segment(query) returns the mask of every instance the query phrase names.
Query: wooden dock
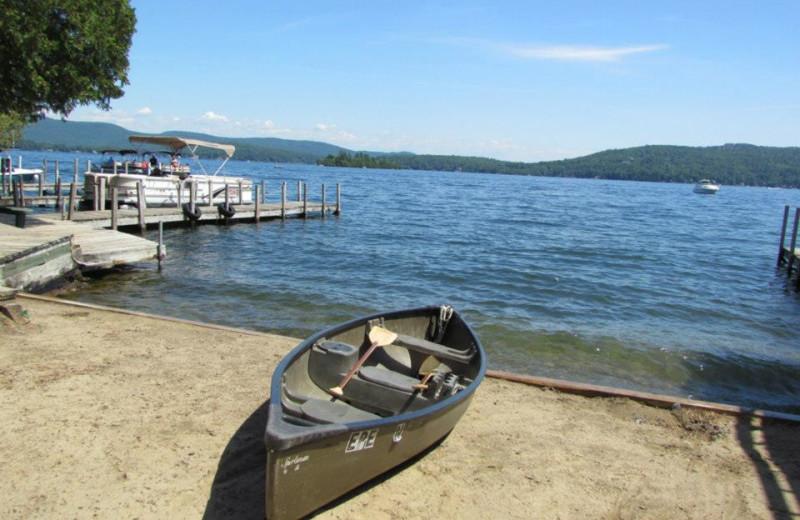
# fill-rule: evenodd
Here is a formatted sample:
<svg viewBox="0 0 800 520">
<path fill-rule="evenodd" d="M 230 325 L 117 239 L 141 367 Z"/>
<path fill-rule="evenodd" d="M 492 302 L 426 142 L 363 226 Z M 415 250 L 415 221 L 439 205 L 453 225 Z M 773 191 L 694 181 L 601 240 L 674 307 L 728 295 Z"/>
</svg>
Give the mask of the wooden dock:
<svg viewBox="0 0 800 520">
<path fill-rule="evenodd" d="M 792 228 L 787 236 L 789 218 L 791 209 L 789 205 L 786 205 L 784 210 L 777 262 L 778 269 L 785 265 L 787 274 L 790 278 L 794 274 L 796 287 L 800 290 L 800 250 L 797 243 L 798 227 L 800 223 L 800 208 L 795 208 L 794 218 Z M 790 240 L 788 246 L 786 244 L 787 237 Z"/>
<path fill-rule="evenodd" d="M 50 221 L 34 214 L 28 217 L 26 227 L 22 229 L 8 224 L 6 219 L 0 219 L 0 285 L 30 291 L 43 290 L 76 273 L 106 269 L 119 265 L 158 259 L 159 245 L 152 241 L 122 232 L 95 228 L 89 225 L 66 221 Z"/>
<path fill-rule="evenodd" d="M 118 230 L 138 231 L 143 234 L 147 228 L 212 224 L 223 225 L 272 219 L 325 217 L 341 214 L 341 192 L 339 183 L 335 188 L 335 203 L 329 204 L 326 198 L 326 186 L 321 184 L 321 201 L 308 201 L 308 185 L 297 180 L 296 200 L 287 199 L 287 182 L 282 182 L 279 202 L 266 202 L 266 181 L 253 186 L 252 202 L 245 203 L 228 195 L 228 185 L 224 190 L 224 199 L 209 201 L 195 201 L 191 193 L 185 204 L 181 204 L 182 190 L 178 189 L 178 207 L 149 207 L 141 180 L 134 208 L 118 207 L 116 195 L 108 186 L 95 186 L 93 210 L 79 211 L 78 160 L 72 168 L 72 182 L 67 183 L 56 160 L 53 183 L 47 183 L 47 162 L 42 163 L 42 174 L 36 184 L 23 184 L 21 180 L 13 183 L 4 173 L 0 185 L 0 287 L 32 291 L 43 290 L 77 272 L 107 269 L 124 264 L 163 259 L 166 253 L 163 245 Z M 32 208 L 54 207 L 53 213 L 34 213 Z M 104 193 L 112 193 L 107 202 Z M 112 209 L 100 209 L 107 205 Z M 241 184 L 238 191 L 241 198 Z"/>
</svg>

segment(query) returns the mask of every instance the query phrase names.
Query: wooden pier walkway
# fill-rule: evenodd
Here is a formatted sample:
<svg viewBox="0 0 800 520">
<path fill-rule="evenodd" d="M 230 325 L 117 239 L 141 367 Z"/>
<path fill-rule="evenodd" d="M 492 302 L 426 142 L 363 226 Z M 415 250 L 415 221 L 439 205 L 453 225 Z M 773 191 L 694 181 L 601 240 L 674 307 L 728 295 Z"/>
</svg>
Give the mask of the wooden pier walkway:
<svg viewBox="0 0 800 520">
<path fill-rule="evenodd" d="M 154 260 L 158 257 L 160 247 L 157 243 L 140 237 L 117 231 L 93 228 L 89 225 L 67 221 L 52 221 L 34 215 L 27 217 L 26 228 L 18 228 L 0 220 L 0 285 L 30 291 L 41 290 L 79 271 L 84 272 L 111 268 L 118 265 Z"/>
<path fill-rule="evenodd" d="M 779 268 L 786 264 L 787 275 L 791 278 L 794 272 L 796 286 L 800 290 L 800 249 L 797 242 L 798 228 L 800 224 L 800 208 L 795 208 L 794 219 L 792 229 L 789 235 L 789 243 L 787 247 L 786 243 L 788 226 L 790 211 L 790 206 L 786 205 L 784 210 L 777 262 Z"/>
<path fill-rule="evenodd" d="M 282 182 L 279 202 L 267 202 L 265 181 L 253 186 L 252 202 L 243 203 L 241 182 L 236 197 L 228 195 L 228 185 L 224 190 L 224 199 L 220 196 L 212 201 L 195 201 L 191 190 L 185 204 L 181 204 L 184 189 L 177 189 L 177 207 L 148 207 L 143 182 L 139 182 L 138 196 L 133 208 L 119 209 L 114 191 L 108 192 L 109 186 L 95 186 L 93 210 L 79 212 L 78 160 L 72 168 L 72 182 L 66 183 L 56 160 L 53 183 L 47 183 L 47 161 L 42 163 L 42 172 L 36 184 L 24 184 L 19 180 L 12 184 L 4 172 L 0 186 L 0 287 L 30 291 L 43 290 L 76 272 L 106 269 L 119 265 L 165 258 L 166 251 L 164 245 L 117 230 L 139 231 L 142 235 L 148 227 L 189 226 L 200 224 L 226 224 L 274 219 L 322 217 L 341 214 L 341 193 L 339 183 L 335 187 L 335 203 L 329 204 L 326 198 L 326 185 L 321 185 L 321 201 L 309 201 L 308 185 L 297 180 L 296 202 L 287 198 L 287 182 Z M 33 207 L 54 207 L 53 213 L 34 213 Z M 111 209 L 97 209 L 105 205 L 97 202 L 106 200 Z M 110 193 L 112 198 L 106 199 L 104 193 Z"/>
</svg>

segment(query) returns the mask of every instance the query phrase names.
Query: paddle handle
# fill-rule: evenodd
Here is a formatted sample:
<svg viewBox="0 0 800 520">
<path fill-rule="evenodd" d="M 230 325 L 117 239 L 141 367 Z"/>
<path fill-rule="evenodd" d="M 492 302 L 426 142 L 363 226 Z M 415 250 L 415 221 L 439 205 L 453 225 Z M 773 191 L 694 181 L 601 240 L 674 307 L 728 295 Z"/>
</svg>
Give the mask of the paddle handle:
<svg viewBox="0 0 800 520">
<path fill-rule="evenodd" d="M 349 381 L 378 346 L 379 342 L 372 342 L 369 348 L 344 377 L 338 386 L 330 388 L 330 392 L 339 397 L 343 396 L 343 389 Z"/>
<path fill-rule="evenodd" d="M 419 390 L 426 390 L 428 387 L 428 382 L 436 373 L 435 371 L 431 371 L 426 374 L 423 379 L 419 384 L 413 386 L 414 389 Z"/>
</svg>

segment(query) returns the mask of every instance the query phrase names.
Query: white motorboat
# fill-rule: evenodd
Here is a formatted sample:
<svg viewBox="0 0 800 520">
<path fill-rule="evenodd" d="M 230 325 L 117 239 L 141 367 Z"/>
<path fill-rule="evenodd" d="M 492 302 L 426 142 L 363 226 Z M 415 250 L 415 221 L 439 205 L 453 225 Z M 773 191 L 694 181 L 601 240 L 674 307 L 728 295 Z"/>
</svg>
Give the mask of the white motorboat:
<svg viewBox="0 0 800 520">
<path fill-rule="evenodd" d="M 694 193 L 703 194 L 715 194 L 720 190 L 720 185 L 710 180 L 706 179 L 702 179 L 695 185 L 694 189 Z"/>
<path fill-rule="evenodd" d="M 3 179 L 9 186 L 13 183 L 21 179 L 24 184 L 31 184 L 38 183 L 42 172 L 42 168 L 22 168 L 22 159 L 20 156 L 18 166 L 14 167 L 10 156 L 0 158 L 0 170 L 2 171 Z"/>
<path fill-rule="evenodd" d="M 100 191 L 104 192 L 103 198 L 109 206 L 112 198 L 111 187 L 117 187 L 117 205 L 137 206 L 138 201 L 138 184 L 142 182 L 146 207 L 176 206 L 190 201 L 191 190 L 195 190 L 195 202 L 200 205 L 212 205 L 225 202 L 225 193 L 227 188 L 229 202 L 233 205 L 253 203 L 253 180 L 243 177 L 218 176 L 219 173 L 235 151 L 235 146 L 179 137 L 129 136 L 130 143 L 144 143 L 164 146 L 169 150 L 162 152 L 144 152 L 144 156 L 150 160 L 118 162 L 114 160 L 104 162 L 99 168 L 91 168 L 84 176 L 84 205 L 91 208 L 96 206 L 95 199 L 100 197 Z M 207 174 L 196 154 L 198 146 L 224 151 L 225 159 L 213 174 Z M 188 164 L 179 164 L 180 150 L 188 149 L 203 174 L 192 173 Z M 158 157 L 165 154 L 171 158 L 169 162 L 161 162 Z"/>
</svg>

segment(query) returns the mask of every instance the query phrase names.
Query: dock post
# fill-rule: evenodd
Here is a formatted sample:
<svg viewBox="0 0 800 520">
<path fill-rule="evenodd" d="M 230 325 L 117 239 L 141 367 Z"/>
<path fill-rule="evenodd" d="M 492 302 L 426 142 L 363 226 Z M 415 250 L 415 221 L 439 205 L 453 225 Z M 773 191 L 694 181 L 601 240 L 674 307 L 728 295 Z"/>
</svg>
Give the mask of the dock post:
<svg viewBox="0 0 800 520">
<path fill-rule="evenodd" d="M 238 196 L 239 200 L 238 204 L 241 205 L 243 204 L 243 183 L 241 179 L 239 179 L 238 184 Z"/>
<path fill-rule="evenodd" d="M 189 209 L 191 214 L 194 215 L 195 213 L 196 200 L 197 188 L 197 183 L 191 182 L 189 185 Z M 189 219 L 193 227 L 196 220 Z"/>
<path fill-rule="evenodd" d="M 261 183 L 261 202 L 262 204 L 266 203 L 266 181 L 262 180 Z"/>
<path fill-rule="evenodd" d="M 77 182 L 73 181 L 70 186 L 70 191 L 68 211 L 68 220 L 72 220 L 75 205 L 75 201 L 77 194 Z"/>
<path fill-rule="evenodd" d="M 110 189 L 111 201 L 111 226 L 112 230 L 117 230 L 118 224 L 118 204 L 117 206 L 118 187 L 113 185 Z"/>
<path fill-rule="evenodd" d="M 73 183 L 77 183 L 77 182 L 79 163 L 77 157 L 74 161 L 73 177 L 72 181 Z"/>
<path fill-rule="evenodd" d="M 146 206 L 146 202 L 145 198 L 143 182 L 140 179 L 137 183 L 137 200 L 138 216 L 140 232 L 143 236 L 146 230 L 146 226 L 144 214 L 144 210 Z"/>
<path fill-rule="evenodd" d="M 303 218 L 306 219 L 308 214 L 307 208 L 308 198 L 307 187 L 307 183 L 303 183 Z"/>
<path fill-rule="evenodd" d="M 785 205 L 782 223 L 781 233 L 778 253 L 777 264 L 778 267 L 781 266 L 784 261 L 784 248 L 785 238 L 790 210 L 790 205 Z"/>
<path fill-rule="evenodd" d="M 286 182 L 285 180 L 282 184 L 281 208 L 281 219 L 285 221 L 286 213 Z"/>
<path fill-rule="evenodd" d="M 322 185 L 322 218 L 325 219 L 326 215 L 325 216 L 326 210 L 326 187 L 324 183 Z"/>
<path fill-rule="evenodd" d="M 229 186 L 227 182 L 225 183 L 224 196 L 224 204 L 227 211 L 229 211 L 230 207 Z M 229 224 L 229 217 L 225 214 L 224 219 L 225 224 Z"/>
<path fill-rule="evenodd" d="M 792 234 L 790 243 L 788 263 L 787 269 L 787 273 L 791 274 L 795 258 L 795 252 L 796 242 L 798 230 L 798 224 L 800 221 L 800 207 L 795 208 L 795 215 Z"/>
<path fill-rule="evenodd" d="M 44 186 L 46 178 L 47 159 L 43 159 L 42 166 L 42 173 L 39 177 L 39 185 L 38 187 L 39 191 L 39 195 L 41 198 L 44 194 Z"/>
<path fill-rule="evenodd" d="M 297 202 L 300 202 L 301 200 L 301 180 L 298 180 L 297 183 Z"/>
<path fill-rule="evenodd" d="M 99 191 L 99 197 L 98 206 L 99 210 L 103 211 L 105 210 L 106 194 L 106 190 L 107 178 L 103 177 L 100 179 L 98 193 Z"/>
<path fill-rule="evenodd" d="M 209 192 L 208 199 L 208 206 L 211 207 L 213 206 L 213 196 L 214 198 L 213 191 L 213 183 L 211 179 L 209 179 L 208 182 L 208 194 Z"/>
<path fill-rule="evenodd" d="M 341 190 L 340 183 L 336 183 L 336 208 L 334 214 L 336 216 L 340 216 L 341 214 Z"/>
<path fill-rule="evenodd" d="M 162 269 L 162 262 L 165 257 L 165 249 L 163 241 L 163 220 L 159 220 L 158 227 L 158 244 L 156 257 L 158 262 L 158 270 L 161 271 Z"/>
<path fill-rule="evenodd" d="M 9 172 L 10 170 L 10 162 L 7 163 L 7 159 L 0 157 L 0 175 L 2 175 L 0 186 L 0 194 L 5 195 L 7 191 L 6 186 L 6 164 L 9 164 Z"/>
<path fill-rule="evenodd" d="M 260 223 L 260 209 L 259 188 L 258 184 L 253 186 L 254 192 L 254 219 L 255 223 Z"/>
<path fill-rule="evenodd" d="M 183 182 L 179 179 L 176 183 L 177 199 L 177 205 L 179 208 L 182 207 Z"/>
<path fill-rule="evenodd" d="M 18 190 L 19 182 L 16 180 L 12 180 L 12 190 L 13 202 L 13 206 L 18 207 L 19 207 L 19 195 Z"/>
<path fill-rule="evenodd" d="M 60 213 L 63 209 L 63 204 L 62 183 L 62 179 L 57 175 L 55 187 L 56 193 L 56 202 L 55 211 Z"/>
<path fill-rule="evenodd" d="M 56 184 L 60 178 L 60 174 L 59 161 L 57 158 L 55 161 L 54 172 L 55 180 Z"/>
<path fill-rule="evenodd" d="M 22 179 L 19 179 L 19 200 L 20 204 L 19 205 L 24 208 L 26 206 L 25 195 L 25 190 L 24 183 Z"/>
</svg>

